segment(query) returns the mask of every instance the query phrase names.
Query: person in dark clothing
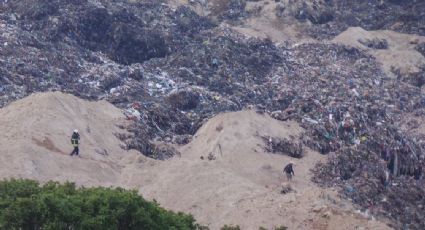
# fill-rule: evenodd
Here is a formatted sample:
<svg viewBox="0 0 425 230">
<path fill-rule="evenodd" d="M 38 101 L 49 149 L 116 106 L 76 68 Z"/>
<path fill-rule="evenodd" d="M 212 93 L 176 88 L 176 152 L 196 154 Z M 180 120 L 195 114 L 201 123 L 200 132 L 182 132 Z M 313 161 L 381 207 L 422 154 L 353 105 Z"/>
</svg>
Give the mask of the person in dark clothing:
<svg viewBox="0 0 425 230">
<path fill-rule="evenodd" d="M 419 165 L 415 168 L 414 173 L 414 179 L 417 180 L 421 179 L 422 175 L 422 167 Z"/>
<path fill-rule="evenodd" d="M 294 163 L 290 162 L 292 163 L 290 163 L 284 167 L 283 171 L 286 176 L 289 182 L 290 181 L 292 180 L 292 176 L 296 175 L 294 173 L 293 167 Z"/>
<path fill-rule="evenodd" d="M 72 155 L 70 156 L 77 155 L 78 157 L 79 153 L 79 150 L 80 136 L 78 132 L 78 130 L 74 130 L 74 131 L 71 138 L 71 144 L 72 144 L 74 148 L 70 155 Z"/>
</svg>

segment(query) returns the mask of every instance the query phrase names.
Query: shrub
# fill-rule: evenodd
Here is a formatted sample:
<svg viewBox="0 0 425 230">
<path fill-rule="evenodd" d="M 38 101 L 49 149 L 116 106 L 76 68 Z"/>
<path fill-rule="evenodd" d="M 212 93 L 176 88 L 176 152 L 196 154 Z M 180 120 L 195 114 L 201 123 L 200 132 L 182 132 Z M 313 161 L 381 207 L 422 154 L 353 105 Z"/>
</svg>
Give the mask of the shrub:
<svg viewBox="0 0 425 230">
<path fill-rule="evenodd" d="M 220 229 L 223 230 L 240 230 L 240 229 L 239 225 L 234 226 L 230 225 L 231 226 L 225 225 Z"/>
<path fill-rule="evenodd" d="M 115 229 L 170 229 L 174 230 L 181 229 L 197 229 L 194 218 L 190 215 L 168 211 L 162 208 L 155 202 L 149 202 L 138 195 L 136 191 L 129 191 L 119 188 L 78 188 L 72 183 L 59 184 L 53 181 L 41 186 L 38 182 L 27 180 L 13 180 L 0 181 L 0 229 L 44 229 Z"/>
</svg>

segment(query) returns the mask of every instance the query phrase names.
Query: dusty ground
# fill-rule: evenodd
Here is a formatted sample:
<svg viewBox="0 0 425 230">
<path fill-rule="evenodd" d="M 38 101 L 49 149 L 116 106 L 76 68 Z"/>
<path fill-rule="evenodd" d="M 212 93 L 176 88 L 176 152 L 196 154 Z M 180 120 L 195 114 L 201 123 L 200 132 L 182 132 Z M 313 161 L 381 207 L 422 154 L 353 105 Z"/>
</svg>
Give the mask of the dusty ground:
<svg viewBox="0 0 425 230">
<path fill-rule="evenodd" d="M 264 153 L 261 135 L 285 137 L 298 135 L 302 130 L 296 123 L 278 121 L 251 111 L 223 114 L 212 119 L 201 128 L 191 143 L 180 148 L 182 155 L 167 161 L 154 161 L 134 152 L 123 151 L 120 147 L 120 142 L 113 134 L 117 132 L 124 132 L 114 125 L 125 121 L 120 110 L 105 102 L 87 102 L 72 96 L 59 93 L 36 94 L 16 102 L 0 110 L 0 129 L 5 131 L 0 132 L 0 174 L 2 178 L 15 177 L 29 178 L 40 180 L 73 181 L 81 185 L 119 186 L 138 189 L 147 199 L 155 199 L 166 208 L 192 213 L 199 222 L 208 226 L 212 229 L 217 229 L 225 224 L 238 224 L 244 229 L 256 229 L 260 226 L 269 227 L 284 225 L 292 229 L 387 229 L 386 225 L 381 222 L 366 219 L 345 201 L 338 199 L 335 191 L 321 189 L 310 181 L 310 169 L 319 161 L 325 160 L 323 156 L 315 152 L 308 151 L 307 156 L 299 160 L 294 160 L 296 176 L 292 184 L 294 192 L 284 195 L 280 193 L 280 187 L 285 181 L 281 169 L 290 159 L 286 156 Z M 82 134 L 81 158 L 67 156 L 72 148 L 69 143 L 70 134 L 74 128 L 78 128 Z M 211 161 L 206 158 L 210 152 L 216 159 Z"/>
<path fill-rule="evenodd" d="M 386 30 L 378 31 L 367 31 L 359 27 L 351 27 L 332 40 L 334 42 L 356 47 L 360 49 L 365 50 L 376 58 L 382 64 L 384 69 L 388 75 L 393 76 L 392 69 L 399 69 L 402 74 L 412 74 L 421 71 L 419 67 L 425 66 L 425 57 L 420 54 L 414 47 L 419 43 L 425 42 L 425 37 L 421 36 L 398 33 L 393 31 Z M 372 40 L 375 39 L 385 39 L 388 43 L 388 49 L 376 49 L 370 48 L 360 43 L 363 40 Z"/>
<path fill-rule="evenodd" d="M 36 94 L 16 102 L 0 110 L 0 141 L 1 151 L 0 160 L 1 164 L 0 173 L 1 177 L 23 177 L 45 181 L 50 180 L 63 181 L 67 180 L 74 181 L 79 184 L 108 185 L 114 185 L 118 183 L 119 175 L 119 166 L 116 162 L 128 153 L 122 152 L 119 141 L 112 133 L 117 132 L 123 132 L 114 125 L 123 117 L 121 111 L 104 101 L 94 103 L 78 100 L 73 96 L 57 93 L 48 93 L 46 94 Z M 73 129 L 80 129 L 82 141 L 81 146 L 82 158 L 72 158 L 68 155 L 72 150 L 70 143 L 70 138 Z"/>
</svg>

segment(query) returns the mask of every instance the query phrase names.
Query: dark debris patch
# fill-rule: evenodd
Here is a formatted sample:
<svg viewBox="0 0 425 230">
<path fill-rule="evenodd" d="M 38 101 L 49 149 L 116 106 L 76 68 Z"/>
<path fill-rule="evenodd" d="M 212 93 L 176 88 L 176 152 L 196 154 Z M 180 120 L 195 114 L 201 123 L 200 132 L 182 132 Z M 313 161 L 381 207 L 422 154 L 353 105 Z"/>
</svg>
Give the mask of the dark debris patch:
<svg viewBox="0 0 425 230">
<path fill-rule="evenodd" d="M 422 54 L 422 56 L 424 56 L 425 58 L 425 43 L 421 43 L 416 46 L 416 50 Z"/>
<path fill-rule="evenodd" d="M 349 27 L 361 27 L 367 30 L 381 30 L 388 29 L 403 33 L 425 35 L 425 2 L 413 0 L 400 1 L 386 0 L 363 0 L 353 1 L 349 0 L 333 1 L 315 1 L 301 0 L 297 12 L 302 12 L 301 19 L 308 19 L 315 25 L 310 27 L 309 32 L 311 36 L 320 39 L 328 39 L 336 36 Z M 328 20 L 317 20 L 323 18 Z"/>
<path fill-rule="evenodd" d="M 262 138 L 265 144 L 265 150 L 272 153 L 279 154 L 287 155 L 294 158 L 301 158 L 304 156 L 304 152 L 302 142 L 298 140 L 299 141 L 295 140 L 295 137 L 289 138 L 291 139 L 285 138 L 279 138 L 267 136 L 263 136 Z"/>
</svg>

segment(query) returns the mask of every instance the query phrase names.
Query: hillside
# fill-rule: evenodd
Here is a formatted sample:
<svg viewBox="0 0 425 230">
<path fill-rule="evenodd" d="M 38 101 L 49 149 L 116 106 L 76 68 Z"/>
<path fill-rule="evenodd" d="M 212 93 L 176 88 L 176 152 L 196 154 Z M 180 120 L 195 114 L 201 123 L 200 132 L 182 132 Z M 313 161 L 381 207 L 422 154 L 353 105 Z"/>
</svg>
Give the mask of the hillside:
<svg viewBox="0 0 425 230">
<path fill-rule="evenodd" d="M 122 132 L 116 125 L 119 120 L 124 118 L 121 111 L 105 101 L 95 102 L 86 102 L 70 95 L 54 92 L 56 93 L 35 94 L 22 100 L 17 101 L 0 110 L 1 130 L 4 130 L 0 135 L 0 143 L 2 150 L 0 157 L 2 163 L 1 172 L 2 177 L 21 177 L 43 181 L 53 180 L 58 181 L 71 181 L 81 184 L 103 185 L 107 186 L 119 185 L 119 166 L 117 162 L 121 159 L 131 154 L 135 155 L 135 152 L 124 153 L 121 149 L 119 140 L 114 136 L 114 132 Z M 70 143 L 70 137 L 74 129 L 79 129 L 82 135 L 82 158 L 68 156 L 72 150 Z"/>
<path fill-rule="evenodd" d="M 200 223 L 216 229 L 226 224 L 238 224 L 244 229 L 255 229 L 260 226 L 269 227 L 284 225 L 293 228 L 310 228 L 331 229 L 343 225 L 347 230 L 362 226 L 372 229 L 386 229 L 383 224 L 373 221 L 368 221 L 363 217 L 354 213 L 349 204 L 336 198 L 336 193 L 318 187 L 310 181 L 310 169 L 319 161 L 323 161 L 324 157 L 314 151 L 308 151 L 307 156 L 296 162 L 296 177 L 292 186 L 295 191 L 286 195 L 280 193 L 281 185 L 285 180 L 281 171 L 284 165 L 292 160 L 289 157 L 265 152 L 261 136 L 286 137 L 299 135 L 302 130 L 295 122 L 280 122 L 265 115 L 260 115 L 252 111 L 222 114 L 210 120 L 199 130 L 190 144 L 180 147 L 181 156 L 165 161 L 156 161 L 145 157 L 135 151 L 126 151 L 120 148 L 121 143 L 113 133 L 125 132 L 115 125 L 126 122 L 120 110 L 106 102 L 88 102 L 66 94 L 55 92 L 32 95 L 16 102 L 0 110 L 0 129 L 10 131 L 1 133 L 1 178 L 14 177 L 36 179 L 42 181 L 52 180 L 61 182 L 72 181 L 85 186 L 120 186 L 138 190 L 145 198 L 157 200 L 164 207 L 193 214 Z M 68 155 L 72 148 L 69 143 L 70 133 L 75 127 L 81 131 L 81 157 L 72 157 Z M 214 155 L 214 160 L 207 160 L 209 152 Z"/>
</svg>

